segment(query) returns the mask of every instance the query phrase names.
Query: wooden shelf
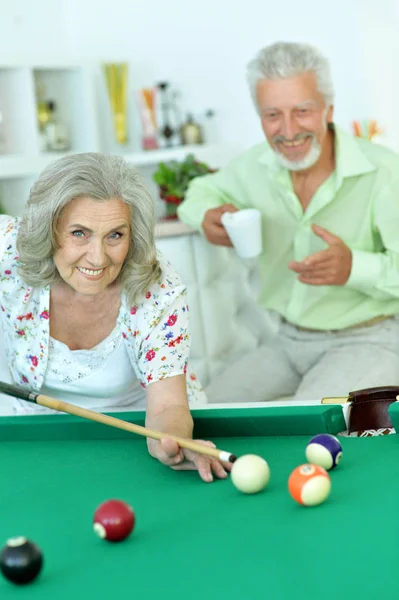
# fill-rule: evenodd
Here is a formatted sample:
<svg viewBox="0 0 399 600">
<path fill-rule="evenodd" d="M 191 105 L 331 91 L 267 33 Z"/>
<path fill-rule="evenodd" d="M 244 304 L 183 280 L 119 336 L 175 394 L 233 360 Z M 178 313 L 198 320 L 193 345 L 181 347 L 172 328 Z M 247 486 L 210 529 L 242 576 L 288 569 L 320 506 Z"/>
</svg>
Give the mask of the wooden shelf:
<svg viewBox="0 0 399 600">
<path fill-rule="evenodd" d="M 134 89 L 129 89 L 129 138 L 126 146 L 121 147 L 116 143 L 112 122 L 112 117 L 103 76 L 99 65 L 49 64 L 0 64 L 0 111 L 2 115 L 0 135 L 5 142 L 1 147 L 0 160 L 0 206 L 3 211 L 13 216 L 19 216 L 23 211 L 31 186 L 45 167 L 62 156 L 84 152 L 101 152 L 120 155 L 140 170 L 151 192 L 156 196 L 158 190 L 152 179 L 152 174 L 159 163 L 175 160 L 181 161 L 189 154 L 194 154 L 197 159 L 206 162 L 213 168 L 219 168 L 231 160 L 239 151 L 238 147 L 227 143 L 219 143 L 178 146 L 150 151 L 140 151 L 141 132 L 134 100 Z M 55 102 L 59 119 L 66 127 L 70 136 L 71 150 L 67 152 L 41 152 L 42 146 L 37 115 L 37 97 L 39 80 L 45 97 Z"/>
<path fill-rule="evenodd" d="M 121 151 L 120 155 L 133 164 L 138 167 L 155 166 L 161 162 L 166 162 L 174 160 L 183 160 L 189 154 L 193 154 L 200 160 L 208 161 L 212 163 L 212 158 L 216 159 L 217 156 L 223 156 L 229 153 L 230 146 L 224 144 L 216 145 L 210 145 L 203 144 L 199 145 L 190 145 L 158 150 L 129 153 L 125 154 Z M 54 161 L 73 152 L 62 153 L 52 152 L 51 153 L 31 154 L 0 155 L 0 179 L 5 179 L 19 177 L 23 177 L 38 174 L 49 164 Z"/>
</svg>

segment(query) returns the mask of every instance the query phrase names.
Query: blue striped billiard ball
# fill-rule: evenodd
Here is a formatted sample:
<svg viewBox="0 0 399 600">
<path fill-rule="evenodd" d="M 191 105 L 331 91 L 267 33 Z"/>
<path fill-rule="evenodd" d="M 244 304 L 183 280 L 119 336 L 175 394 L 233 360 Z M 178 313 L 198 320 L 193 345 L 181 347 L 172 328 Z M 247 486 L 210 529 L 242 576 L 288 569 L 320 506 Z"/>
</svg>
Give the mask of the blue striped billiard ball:
<svg viewBox="0 0 399 600">
<path fill-rule="evenodd" d="M 331 470 L 337 466 L 341 460 L 343 452 L 342 451 L 342 447 L 339 441 L 335 436 L 328 434 L 318 434 L 309 441 L 306 447 L 306 457 L 309 463 L 321 466 L 322 467 L 327 470 Z"/>
</svg>

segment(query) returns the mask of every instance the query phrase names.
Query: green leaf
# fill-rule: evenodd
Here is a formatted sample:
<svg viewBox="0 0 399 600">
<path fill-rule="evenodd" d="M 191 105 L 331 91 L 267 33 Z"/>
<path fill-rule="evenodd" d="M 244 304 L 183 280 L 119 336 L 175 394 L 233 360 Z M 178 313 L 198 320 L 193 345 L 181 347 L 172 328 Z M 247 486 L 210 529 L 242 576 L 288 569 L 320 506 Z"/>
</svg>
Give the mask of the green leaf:
<svg viewBox="0 0 399 600">
<path fill-rule="evenodd" d="M 212 171 L 206 163 L 197 161 L 193 154 L 188 154 L 182 162 L 174 160 L 167 163 L 160 163 L 153 175 L 153 179 L 156 184 L 164 189 L 167 195 L 173 195 L 179 198 L 184 198 L 185 193 L 192 179 L 196 177 L 204 175 Z"/>
</svg>

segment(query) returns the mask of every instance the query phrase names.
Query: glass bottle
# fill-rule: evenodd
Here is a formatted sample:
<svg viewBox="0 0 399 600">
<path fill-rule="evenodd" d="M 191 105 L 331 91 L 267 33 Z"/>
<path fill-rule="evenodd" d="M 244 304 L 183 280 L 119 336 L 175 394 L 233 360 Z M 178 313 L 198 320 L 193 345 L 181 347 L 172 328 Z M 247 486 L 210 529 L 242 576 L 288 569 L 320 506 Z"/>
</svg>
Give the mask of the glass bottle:
<svg viewBox="0 0 399 600">
<path fill-rule="evenodd" d="M 181 144 L 185 145 L 196 144 L 203 144 L 203 137 L 201 127 L 194 120 L 191 114 L 188 114 L 186 123 L 181 126 L 180 131 Z"/>
<path fill-rule="evenodd" d="M 56 103 L 52 101 L 47 102 L 48 116 L 48 120 L 45 127 L 46 151 L 67 151 L 70 147 L 70 143 L 68 131 L 64 124 L 59 121 L 56 111 Z"/>
</svg>

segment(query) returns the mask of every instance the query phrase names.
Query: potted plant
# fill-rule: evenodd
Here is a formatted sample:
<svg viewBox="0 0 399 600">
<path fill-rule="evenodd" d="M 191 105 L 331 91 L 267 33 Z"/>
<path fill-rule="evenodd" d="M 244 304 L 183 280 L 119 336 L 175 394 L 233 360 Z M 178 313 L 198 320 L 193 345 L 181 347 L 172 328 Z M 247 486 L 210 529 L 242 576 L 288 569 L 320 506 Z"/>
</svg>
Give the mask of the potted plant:
<svg viewBox="0 0 399 600">
<path fill-rule="evenodd" d="M 153 175 L 153 179 L 158 186 L 160 197 L 166 204 L 166 218 L 172 219 L 177 217 L 177 207 L 184 199 L 185 193 L 191 180 L 199 176 L 214 172 L 216 170 L 210 168 L 206 163 L 196 160 L 194 155 L 190 154 L 182 161 L 171 161 L 167 163 L 160 163 L 156 171 Z"/>
</svg>

